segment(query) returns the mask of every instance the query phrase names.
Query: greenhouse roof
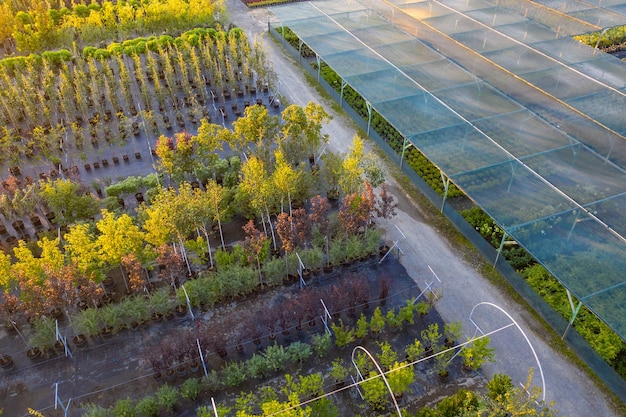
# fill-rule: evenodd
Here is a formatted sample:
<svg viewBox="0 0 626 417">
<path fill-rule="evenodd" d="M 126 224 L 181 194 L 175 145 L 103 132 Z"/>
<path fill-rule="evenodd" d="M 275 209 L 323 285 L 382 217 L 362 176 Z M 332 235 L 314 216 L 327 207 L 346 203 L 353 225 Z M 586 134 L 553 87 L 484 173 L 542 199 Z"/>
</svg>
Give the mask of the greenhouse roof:
<svg viewBox="0 0 626 417">
<path fill-rule="evenodd" d="M 603 1 L 602 8 L 562 0 L 540 4 L 516 0 L 500 0 L 497 4 L 484 0 L 395 0 L 396 4 L 370 7 L 354 2 L 323 1 L 285 5 L 270 9 L 281 25 L 288 26 L 375 109 L 545 267 L 569 290 L 626 341 L 626 134 L 626 66 L 619 60 L 573 40 L 570 35 L 601 30 L 603 26 L 626 24 L 626 1 Z"/>
</svg>

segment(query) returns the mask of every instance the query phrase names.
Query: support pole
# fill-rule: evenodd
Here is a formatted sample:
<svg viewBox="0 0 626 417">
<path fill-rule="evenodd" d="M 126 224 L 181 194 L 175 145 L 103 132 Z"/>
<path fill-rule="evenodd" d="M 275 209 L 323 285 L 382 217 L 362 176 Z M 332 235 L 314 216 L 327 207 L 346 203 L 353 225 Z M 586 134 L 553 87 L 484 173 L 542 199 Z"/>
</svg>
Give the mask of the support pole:
<svg viewBox="0 0 626 417">
<path fill-rule="evenodd" d="M 370 102 L 366 101 L 366 107 L 368 111 L 368 117 L 367 132 L 368 137 L 370 133 L 370 132 L 372 116 L 372 106 Z"/>
<path fill-rule="evenodd" d="M 303 289 L 306 285 L 306 283 L 303 278 L 303 269 L 305 269 L 305 266 L 302 261 L 300 257 L 297 252 L 294 252 L 296 255 L 298 259 L 299 263 L 298 270 L 300 282 L 300 289 Z"/>
<path fill-rule="evenodd" d="M 58 395 L 58 383 L 55 383 L 55 410 L 57 410 L 59 405 L 60 406 L 64 413 L 64 417 L 68 417 L 68 413 L 70 404 L 72 399 L 70 397 L 66 405 L 61 401 Z"/>
<path fill-rule="evenodd" d="M 495 260 L 494 261 L 493 267 L 495 268 L 496 265 L 498 261 L 504 246 L 506 239 L 508 235 L 506 231 L 504 231 L 499 248 L 498 249 Z"/>
<path fill-rule="evenodd" d="M 186 299 L 186 303 L 190 314 L 193 321 L 195 318 L 190 304 L 190 300 L 187 292 L 183 284 L 181 287 L 184 293 Z"/>
<path fill-rule="evenodd" d="M 211 401 L 213 410 L 214 411 L 215 417 L 219 417 L 218 413 L 217 412 L 216 405 L 213 397 L 211 397 Z"/>
<path fill-rule="evenodd" d="M 206 377 L 208 377 L 208 373 L 204 357 L 200 344 L 199 339 L 196 339 L 197 343 L 198 350 L 200 355 L 200 357 L 202 364 L 205 376 Z"/>
<path fill-rule="evenodd" d="M 442 181 L 444 188 L 444 194 L 440 211 L 441 212 L 443 213 L 445 204 L 449 190 L 450 180 L 444 176 L 443 171 L 440 171 L 440 173 Z"/>
<path fill-rule="evenodd" d="M 333 319 L 323 300 L 321 298 L 320 301 L 322 303 L 324 310 L 324 316 L 322 317 L 322 321 L 326 330 L 327 334 L 331 335 L 331 332 L 328 326 L 328 321 Z"/>
<path fill-rule="evenodd" d="M 404 138 L 402 149 L 400 164 L 400 169 L 402 169 L 403 165 L 404 158 L 406 149 L 411 148 L 409 147 L 413 146 L 411 142 L 407 143 L 409 139 L 405 138 Z"/>
<path fill-rule="evenodd" d="M 569 290 L 567 289 L 566 288 L 566 292 L 568 299 L 572 312 L 572 316 L 570 320 L 569 319 L 568 324 L 561 338 L 561 339 L 565 339 L 566 336 L 569 330 L 573 324 L 582 306 L 582 302 L 579 301 L 577 305 L 575 305 L 573 298 Z"/>
</svg>

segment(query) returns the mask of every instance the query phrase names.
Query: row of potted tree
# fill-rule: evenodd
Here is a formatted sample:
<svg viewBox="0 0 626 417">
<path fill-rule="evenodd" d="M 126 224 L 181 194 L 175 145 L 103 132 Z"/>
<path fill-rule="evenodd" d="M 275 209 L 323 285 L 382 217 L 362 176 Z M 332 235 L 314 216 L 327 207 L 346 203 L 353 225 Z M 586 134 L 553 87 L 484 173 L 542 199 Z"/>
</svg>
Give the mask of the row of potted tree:
<svg viewBox="0 0 626 417">
<path fill-rule="evenodd" d="M 172 33 L 214 22 L 217 16 L 224 13 L 223 4 L 210 0 L 202 0 L 190 3 L 172 0 L 167 0 L 156 4 L 146 1 L 131 3 L 121 3 L 106 1 L 87 4 L 76 4 L 71 7 L 61 6 L 54 7 L 26 2 L 0 8 L 0 20 L 4 29 L 0 32 L 0 42 L 11 40 L 16 43 L 18 50 L 25 54 L 46 50 L 53 50 L 62 47 L 69 48 L 77 41 L 79 45 L 94 44 L 113 39 L 124 39 L 132 35 L 141 34 L 158 33 L 164 30 Z"/>
</svg>

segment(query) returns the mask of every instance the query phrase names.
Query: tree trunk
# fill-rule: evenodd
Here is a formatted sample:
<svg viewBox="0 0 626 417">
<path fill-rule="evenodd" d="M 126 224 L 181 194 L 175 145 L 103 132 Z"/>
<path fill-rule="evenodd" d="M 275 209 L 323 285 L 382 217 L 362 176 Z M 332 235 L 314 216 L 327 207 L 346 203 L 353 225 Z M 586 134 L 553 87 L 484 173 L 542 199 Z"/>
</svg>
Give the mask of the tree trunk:
<svg viewBox="0 0 626 417">
<path fill-rule="evenodd" d="M 184 260 L 189 274 L 191 275 L 191 270 L 186 251 L 185 249 L 183 240 L 181 236 L 179 236 L 178 239 L 179 239 L 180 249 L 181 255 Z"/>
<path fill-rule="evenodd" d="M 265 205 L 266 213 L 268 221 L 270 228 L 272 239 L 274 250 L 277 250 L 277 246 L 274 232 L 273 227 L 271 221 L 271 219 L 267 205 Z"/>
<path fill-rule="evenodd" d="M 123 279 L 127 292 L 130 293 L 130 290 L 125 273 L 124 272 L 122 265 L 120 263 L 120 266 L 119 266 Z"/>
<path fill-rule="evenodd" d="M 202 230 L 206 240 L 207 244 L 207 249 L 209 254 L 210 266 L 212 268 L 214 267 L 209 238 L 209 236 L 207 232 L 207 228 L 205 226 Z"/>
</svg>

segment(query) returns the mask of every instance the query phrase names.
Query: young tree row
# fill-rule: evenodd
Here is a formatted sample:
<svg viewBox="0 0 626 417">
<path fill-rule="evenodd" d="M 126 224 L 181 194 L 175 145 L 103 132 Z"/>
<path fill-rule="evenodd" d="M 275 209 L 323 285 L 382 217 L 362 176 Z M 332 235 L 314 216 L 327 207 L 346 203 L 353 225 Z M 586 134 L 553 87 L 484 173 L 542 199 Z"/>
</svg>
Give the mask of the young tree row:
<svg viewBox="0 0 626 417">
<path fill-rule="evenodd" d="M 19 52 L 28 53 L 64 47 L 71 47 L 72 43 L 78 41 L 79 45 L 94 44 L 113 39 L 123 39 L 131 35 L 157 33 L 168 31 L 177 32 L 194 27 L 213 23 L 216 17 L 225 12 L 224 4 L 218 0 L 164 0 L 166 1 L 116 2 L 107 1 L 88 4 L 75 4 L 71 9 L 66 7 L 50 7 L 44 2 L 34 2 L 30 4 L 20 5 L 7 2 L 0 7 L 1 42 L 12 37 L 16 41 Z"/>
</svg>

